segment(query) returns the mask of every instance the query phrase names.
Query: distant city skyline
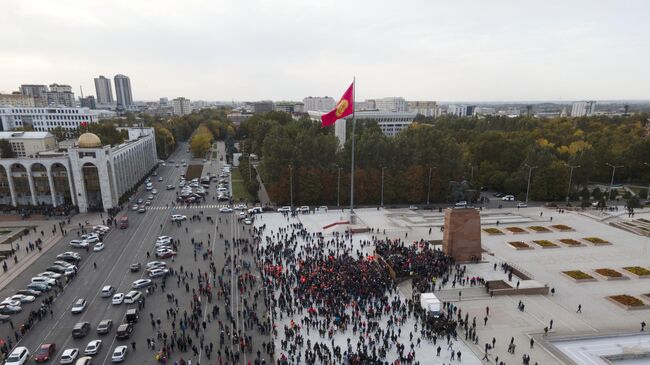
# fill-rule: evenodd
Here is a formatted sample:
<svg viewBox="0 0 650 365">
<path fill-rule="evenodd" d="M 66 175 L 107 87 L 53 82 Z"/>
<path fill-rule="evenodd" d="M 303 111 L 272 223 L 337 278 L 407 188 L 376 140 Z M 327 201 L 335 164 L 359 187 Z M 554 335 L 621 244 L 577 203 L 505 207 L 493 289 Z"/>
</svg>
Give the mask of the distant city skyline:
<svg viewBox="0 0 650 365">
<path fill-rule="evenodd" d="M 284 0 L 270 2 L 261 0 L 213 2 L 199 0 L 150 3 L 142 1 L 92 3 L 84 1 L 7 0 L 0 15 L 2 23 L 3 66 L 0 72 L 0 92 L 15 92 L 21 84 L 62 83 L 92 93 L 96 76 L 122 74 L 130 76 L 134 102 L 184 96 L 192 100 L 301 100 L 307 96 L 330 96 L 337 99 L 356 75 L 358 100 L 398 96 L 410 100 L 456 100 L 464 102 L 610 100 L 649 100 L 650 77 L 645 61 L 650 57 L 650 26 L 645 18 L 650 8 L 648 1 L 632 0 L 622 3 L 611 0 L 523 2 L 512 0 L 493 1 L 469 0 L 461 2 L 416 0 L 399 6 L 386 0 L 348 2 L 337 0 L 320 3 Z M 26 21 L 39 27 L 27 27 Z"/>
</svg>

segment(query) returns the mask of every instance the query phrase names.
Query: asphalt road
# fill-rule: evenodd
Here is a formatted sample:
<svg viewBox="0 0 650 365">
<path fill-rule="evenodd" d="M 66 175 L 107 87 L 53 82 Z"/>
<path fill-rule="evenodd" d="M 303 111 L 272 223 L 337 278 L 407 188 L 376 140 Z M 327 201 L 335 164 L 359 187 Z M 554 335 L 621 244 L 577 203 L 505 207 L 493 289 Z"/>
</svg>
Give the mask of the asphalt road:
<svg viewBox="0 0 650 365">
<path fill-rule="evenodd" d="M 147 298 L 131 339 L 118 341 L 115 336 L 117 326 L 122 323 L 127 308 L 137 305 L 111 305 L 110 298 L 100 298 L 101 287 L 108 285 L 116 287 L 118 292 L 126 293 L 131 290 L 132 281 L 145 277 L 144 269 L 134 274 L 129 271 L 130 264 L 134 262 L 146 263 L 154 260 L 154 243 L 157 236 L 168 235 L 181 241 L 177 258 L 164 260 L 177 272 L 182 268 L 196 276 L 199 268 L 202 272 L 209 271 L 209 261 L 201 258 L 202 250 L 195 260 L 190 240 L 203 241 L 205 248 L 210 247 L 214 250 L 213 258 L 219 273 L 224 266 L 226 258 L 224 240 L 241 237 L 249 237 L 248 227 L 237 222 L 233 214 L 218 213 L 218 207 L 224 205 L 212 201 L 212 196 L 216 196 L 215 183 L 211 184 L 206 202 L 191 208 L 171 206 L 178 190 L 165 190 L 167 184 L 178 186 L 180 174 L 186 170 L 171 163 L 157 170 L 163 181 L 158 182 L 156 177 L 151 178 L 158 193 L 145 213 L 132 212 L 125 204 L 125 209 L 118 217 L 125 213 L 129 218 L 129 228 L 122 230 L 113 228 L 104 238 L 106 248 L 100 252 L 71 249 L 67 242 L 77 237 L 76 231 L 71 231 L 69 235 L 45 253 L 32 265 L 0 292 L 0 298 L 8 297 L 26 286 L 32 277 L 41 272 L 54 261 L 57 254 L 67 251 L 78 251 L 82 257 L 79 273 L 56 298 L 52 307 L 54 316 L 48 315 L 38 323 L 19 341 L 18 345 L 27 347 L 32 354 L 44 343 L 56 343 L 57 353 L 50 363 L 58 363 L 64 349 L 77 348 L 82 352 L 88 342 L 100 338 L 103 342 L 102 350 L 94 357 L 94 364 L 111 364 L 111 353 L 116 346 L 125 345 L 129 347 L 125 364 L 156 364 L 154 351 L 147 349 L 146 339 L 155 337 L 155 331 L 152 327 L 150 316 L 162 320 L 160 330 L 171 334 L 171 327 L 165 311 L 173 306 L 166 298 L 166 293 L 174 293 L 179 303 L 179 315 L 185 310 L 190 313 L 191 292 L 187 293 L 184 284 L 176 285 L 177 277 L 167 278 L 167 289 L 164 294 L 159 288 Z M 218 363 L 214 361 L 218 347 L 219 333 L 216 321 L 211 322 L 204 333 L 206 344 L 213 342 L 215 346 L 211 362 L 202 349 L 196 357 L 190 351 L 186 353 L 175 352 L 167 362 L 171 364 L 182 356 L 185 360 L 192 359 L 192 364 Z M 238 294 L 235 275 L 226 275 L 234 294 L 231 310 L 236 318 L 234 322 L 239 329 L 243 328 L 243 318 L 237 310 L 242 308 L 242 300 Z M 180 227 L 170 221 L 170 214 L 211 216 L 218 222 L 217 217 L 223 218 L 221 223 L 211 224 L 204 218 L 199 222 L 183 222 Z M 91 330 L 85 338 L 73 339 L 70 334 L 76 322 L 90 321 Z M 12 316 L 12 321 L 16 328 L 25 321 L 28 312 L 39 307 L 41 296 L 35 303 L 23 305 L 23 313 Z M 112 319 L 114 324 L 110 334 L 96 335 L 97 324 L 104 319 Z M 79 297 L 88 300 L 88 307 L 82 314 L 73 315 L 70 310 L 72 305 Z M 186 145 L 182 145 L 169 159 L 176 161 L 192 159 L 185 150 Z M 262 341 L 270 341 L 269 337 L 250 332 L 253 337 L 254 350 L 258 349 Z M 16 346 L 9 323 L 0 325 L 0 332 L 5 339 L 9 334 Z M 237 260 L 228 263 L 233 270 L 243 257 L 253 263 L 250 254 L 240 254 Z M 213 297 L 213 303 L 202 303 L 204 319 L 217 301 Z M 142 186 L 129 205 L 139 198 L 145 199 L 149 194 Z M 222 162 L 212 160 L 215 171 L 220 170 Z M 191 288 L 197 286 L 196 277 L 187 280 Z M 263 316 L 264 306 L 260 298 L 259 315 Z M 241 357 L 239 363 L 245 364 L 250 355 Z M 130 346 L 133 340 L 137 344 L 134 352 Z M 224 302 L 219 302 L 220 309 L 225 309 Z M 146 258 L 147 251 L 151 251 L 151 259 Z M 157 283 L 162 282 L 160 278 L 152 280 Z M 97 269 L 93 269 L 93 263 L 97 263 Z M 218 238 L 219 233 L 223 234 L 223 239 Z"/>
</svg>

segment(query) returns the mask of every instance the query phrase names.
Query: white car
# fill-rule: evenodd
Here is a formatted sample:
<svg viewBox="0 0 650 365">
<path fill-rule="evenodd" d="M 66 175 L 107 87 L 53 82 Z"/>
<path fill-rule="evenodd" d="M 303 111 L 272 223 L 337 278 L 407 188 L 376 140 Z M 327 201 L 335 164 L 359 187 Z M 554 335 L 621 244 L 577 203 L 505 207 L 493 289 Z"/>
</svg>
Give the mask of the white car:
<svg viewBox="0 0 650 365">
<path fill-rule="evenodd" d="M 85 248 L 89 246 L 89 242 L 84 240 L 73 240 L 69 243 L 71 247 L 78 248 Z"/>
<path fill-rule="evenodd" d="M 248 208 L 248 213 L 251 214 L 261 214 L 263 211 L 262 207 L 254 207 L 249 209 Z"/>
<path fill-rule="evenodd" d="M 460 207 L 464 207 L 468 205 L 467 201 L 460 201 L 456 203 L 455 202 L 455 206 Z"/>
<path fill-rule="evenodd" d="M 252 220 L 250 219 L 245 219 L 244 222 L 245 225 L 250 225 L 252 224 Z"/>
<path fill-rule="evenodd" d="M 95 233 L 88 233 L 90 234 L 85 234 L 81 236 L 82 240 L 87 241 L 87 242 L 93 244 L 91 243 L 99 242 L 100 240 L 99 235 Z"/>
<path fill-rule="evenodd" d="M 120 305 L 124 301 L 125 295 L 124 293 L 117 293 L 113 295 L 111 302 L 114 305 Z"/>
<path fill-rule="evenodd" d="M 33 277 L 31 280 L 32 283 L 42 283 L 46 284 L 50 286 L 53 286 L 57 284 L 57 281 L 54 279 L 46 277 L 36 276 L 38 277 Z"/>
<path fill-rule="evenodd" d="M 247 208 L 248 207 L 244 204 L 238 204 L 240 205 L 236 205 L 234 209 L 237 210 L 246 210 Z"/>
<path fill-rule="evenodd" d="M 169 236 L 159 236 L 156 241 L 156 243 L 166 244 L 171 243 L 173 238 Z"/>
<path fill-rule="evenodd" d="M 291 212 L 291 207 L 289 206 L 284 206 L 282 207 L 277 209 L 278 212 Z"/>
<path fill-rule="evenodd" d="M 72 314 L 79 314 L 83 312 L 86 308 L 87 306 L 87 302 L 85 299 L 81 298 L 74 303 L 71 310 Z"/>
<path fill-rule="evenodd" d="M 105 247 L 103 242 L 97 242 L 93 248 L 93 251 L 96 252 L 102 251 Z"/>
<path fill-rule="evenodd" d="M 100 340 L 93 340 L 88 343 L 84 351 L 85 356 L 86 355 L 96 355 L 99 351 L 100 350 L 102 345 L 102 341 Z"/>
<path fill-rule="evenodd" d="M 114 362 L 122 362 L 125 360 L 127 351 L 127 346 L 122 345 L 115 348 L 111 357 L 111 361 Z"/>
<path fill-rule="evenodd" d="M 126 296 L 124 298 L 124 303 L 127 304 L 132 304 L 138 301 L 142 297 L 142 293 L 139 291 L 133 290 L 126 294 Z"/>
<path fill-rule="evenodd" d="M 239 213 L 239 217 L 241 218 L 245 218 L 246 216 L 246 212 L 242 212 L 244 211 L 240 212 Z"/>
<path fill-rule="evenodd" d="M 48 271 L 45 272 L 41 273 L 38 274 L 39 277 L 46 277 L 57 280 L 61 278 L 63 276 L 60 274 Z"/>
<path fill-rule="evenodd" d="M 229 207 L 223 207 L 219 209 L 219 212 L 222 213 L 229 213 L 233 212 L 233 209 Z"/>
<path fill-rule="evenodd" d="M 21 303 L 31 303 L 35 301 L 35 296 L 19 294 L 16 294 L 6 299 L 10 299 L 19 301 Z"/>
<path fill-rule="evenodd" d="M 152 285 L 152 281 L 149 279 L 138 279 L 132 283 L 132 288 L 135 289 L 143 288 L 148 286 Z"/>
<path fill-rule="evenodd" d="M 521 202 L 517 204 L 517 208 L 523 208 L 527 207 L 527 204 L 522 202 Z"/>
<path fill-rule="evenodd" d="M 4 363 L 6 365 L 21 365 L 26 363 L 29 358 L 30 354 L 27 348 L 20 346 L 21 347 L 16 347 L 6 359 Z"/>
<path fill-rule="evenodd" d="M 173 190 L 176 188 L 172 185 L 167 185 L 166 188 L 166 190 Z"/>
<path fill-rule="evenodd" d="M 21 301 L 19 300 L 15 300 L 10 297 L 9 297 L 4 300 L 5 301 L 0 302 L 0 306 L 11 306 L 20 307 L 21 305 Z"/>
<path fill-rule="evenodd" d="M 154 189 L 150 192 L 154 195 L 158 194 L 158 193 L 157 189 Z"/>
<path fill-rule="evenodd" d="M 502 201 L 514 201 L 515 199 L 513 195 L 506 195 L 502 197 Z"/>
<path fill-rule="evenodd" d="M 174 222 L 180 221 L 187 220 L 187 216 L 183 215 L 178 215 L 176 214 L 171 216 L 171 221 Z"/>
<path fill-rule="evenodd" d="M 63 364 L 71 364 L 75 361 L 79 354 L 79 350 L 76 348 L 72 348 L 70 349 L 65 349 L 62 354 L 61 356 L 60 363 Z"/>
</svg>

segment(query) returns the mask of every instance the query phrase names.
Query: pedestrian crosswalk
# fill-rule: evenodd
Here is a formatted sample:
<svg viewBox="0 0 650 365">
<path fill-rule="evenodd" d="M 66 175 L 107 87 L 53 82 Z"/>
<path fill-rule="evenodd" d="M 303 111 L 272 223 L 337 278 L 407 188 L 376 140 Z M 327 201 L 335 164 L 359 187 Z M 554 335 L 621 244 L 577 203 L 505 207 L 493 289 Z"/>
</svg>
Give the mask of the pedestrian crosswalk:
<svg viewBox="0 0 650 365">
<path fill-rule="evenodd" d="M 165 206 L 148 206 L 147 209 L 150 210 L 169 210 L 198 209 L 217 209 L 225 207 L 231 207 L 227 204 L 213 204 L 195 205 L 193 204 L 188 206 L 184 205 L 179 205 L 171 206 L 173 205 Z"/>
</svg>

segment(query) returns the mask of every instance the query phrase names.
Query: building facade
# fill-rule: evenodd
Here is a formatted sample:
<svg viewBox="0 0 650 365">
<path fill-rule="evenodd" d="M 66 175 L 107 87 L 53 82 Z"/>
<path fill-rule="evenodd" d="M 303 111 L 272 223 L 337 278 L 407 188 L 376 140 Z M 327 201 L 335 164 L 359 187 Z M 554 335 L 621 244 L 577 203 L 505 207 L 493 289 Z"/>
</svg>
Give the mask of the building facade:
<svg viewBox="0 0 650 365">
<path fill-rule="evenodd" d="M 26 132 L 20 131 L 18 132 L 0 132 L 0 139 L 6 140 L 10 143 L 12 150 L 16 155 L 18 157 L 22 157 L 35 156 L 40 153 L 55 150 L 57 147 L 57 142 L 55 136 L 48 132 Z"/>
<path fill-rule="evenodd" d="M 387 98 L 374 99 L 375 104 L 375 108 L 379 111 L 386 112 L 407 112 L 407 103 L 405 99 L 401 97 L 385 97 Z"/>
<path fill-rule="evenodd" d="M 578 102 L 573 102 L 571 112 L 571 117 L 591 116 L 595 113 L 596 101 L 580 101 Z"/>
<path fill-rule="evenodd" d="M 130 140 L 116 147 L 103 146 L 98 137 L 90 132 L 80 136 L 76 145 L 63 152 L 41 154 L 33 158 L 22 158 L 0 159 L 0 203 L 17 207 L 23 205 L 70 205 L 77 206 L 80 212 L 97 211 L 104 211 L 118 206 L 120 198 L 138 183 L 156 167 L 158 161 L 156 153 L 154 129 L 144 128 L 129 132 Z"/>
<path fill-rule="evenodd" d="M 172 100 L 173 113 L 174 115 L 178 115 L 180 116 L 190 114 L 192 111 L 192 107 L 190 99 L 187 99 L 183 97 L 179 97 Z"/>
<path fill-rule="evenodd" d="M 354 114 L 357 120 L 373 120 L 377 122 L 379 127 L 384 135 L 391 137 L 395 136 L 404 129 L 408 128 L 412 123 L 417 113 L 407 112 L 403 112 L 399 113 L 395 112 L 367 111 L 359 111 Z M 345 139 L 345 125 L 344 121 L 348 120 L 352 120 L 353 116 L 351 115 L 343 119 L 338 120 L 335 124 L 335 133 L 341 144 Z M 308 112 L 311 119 L 315 121 L 320 121 L 321 116 L 325 113 L 321 112 L 311 111 Z"/>
<path fill-rule="evenodd" d="M 304 109 L 305 112 L 314 111 L 328 112 L 335 108 L 336 102 L 332 97 L 324 96 L 326 97 L 312 97 L 310 96 L 303 99 Z"/>
<path fill-rule="evenodd" d="M 132 91 L 129 77 L 119 74 L 114 77 L 117 106 L 118 110 L 124 110 L 129 106 L 133 105 Z"/>
<path fill-rule="evenodd" d="M 20 91 L 23 95 L 30 96 L 34 99 L 34 106 L 39 107 L 46 106 L 45 102 L 44 95 L 48 90 L 47 85 L 33 84 L 24 84 L 20 86 Z"/>
<path fill-rule="evenodd" d="M 94 78 L 95 89 L 96 91 L 97 103 L 103 105 L 110 105 L 114 103 L 113 93 L 111 84 L 111 80 L 101 75 L 97 78 Z"/>
<path fill-rule="evenodd" d="M 407 103 L 408 107 L 408 111 L 411 112 L 422 115 L 426 117 L 435 118 L 440 116 L 440 109 L 435 101 L 410 101 Z"/>
<path fill-rule="evenodd" d="M 13 107 L 0 107 L 0 119 L 2 131 L 9 131 L 24 127 L 30 127 L 35 131 L 50 131 L 58 126 L 68 130 L 77 129 L 83 123 L 97 123 L 105 111 L 93 110 L 86 108 L 69 108 L 27 107 L 23 108 Z"/>
<path fill-rule="evenodd" d="M 76 107 L 76 102 L 74 94 L 72 90 L 70 85 L 51 84 L 48 91 L 42 93 L 42 96 L 45 106 L 52 106 L 56 107 L 60 106 L 71 107 Z"/>
<path fill-rule="evenodd" d="M 24 95 L 20 93 L 14 93 L 10 94 L 0 94 L 0 106 L 26 107 L 34 107 L 35 105 L 33 96 Z"/>
<path fill-rule="evenodd" d="M 81 107 L 86 107 L 90 109 L 97 109 L 97 105 L 95 97 L 91 95 L 89 95 L 89 96 L 81 98 L 82 97 L 79 98 L 80 106 Z"/>
<path fill-rule="evenodd" d="M 265 113 L 270 112 L 274 110 L 274 103 L 271 101 L 257 101 L 259 102 L 255 102 L 251 103 L 252 107 L 253 113 Z"/>
</svg>

